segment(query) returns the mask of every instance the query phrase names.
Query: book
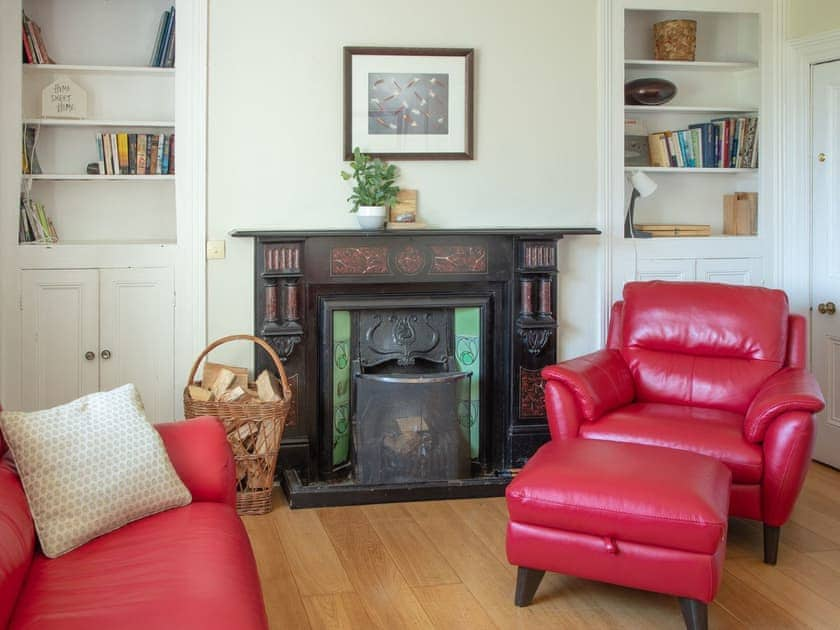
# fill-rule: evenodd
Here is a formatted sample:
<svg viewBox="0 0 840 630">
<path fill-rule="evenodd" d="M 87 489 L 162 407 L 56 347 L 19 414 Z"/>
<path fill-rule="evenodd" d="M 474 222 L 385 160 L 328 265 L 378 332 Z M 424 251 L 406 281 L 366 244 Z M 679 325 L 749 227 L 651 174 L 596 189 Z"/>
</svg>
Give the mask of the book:
<svg viewBox="0 0 840 630">
<path fill-rule="evenodd" d="M 152 51 L 151 57 L 149 62 L 149 66 L 158 66 L 161 43 L 163 39 L 164 32 L 168 21 L 169 12 L 165 11 L 161 16 L 154 47 Z"/>
<path fill-rule="evenodd" d="M 23 58 L 26 63 L 34 63 L 34 59 L 31 46 L 29 40 L 26 29 L 25 22 L 22 26 Z"/>
<path fill-rule="evenodd" d="M 168 174 L 169 163 L 170 157 L 170 147 L 169 136 L 164 136 L 163 149 L 161 169 L 161 174 Z"/>
<path fill-rule="evenodd" d="M 152 153 L 152 139 L 154 136 L 150 134 L 146 134 L 146 174 L 153 174 L 154 172 L 152 169 L 151 159 Z"/>
<path fill-rule="evenodd" d="M 162 174 L 166 171 L 163 171 L 163 161 L 164 145 L 166 142 L 166 134 L 159 134 L 158 138 L 157 149 L 157 162 L 156 160 L 157 167 L 154 174 Z"/>
<path fill-rule="evenodd" d="M 168 167 L 168 174 L 175 174 L 175 133 L 171 134 L 169 139 L 170 147 L 170 153 Z"/>
<path fill-rule="evenodd" d="M 649 166 L 651 161 L 650 154 L 649 144 L 647 136 L 626 135 L 624 137 L 625 146 L 624 157 L 626 166 Z"/>
<path fill-rule="evenodd" d="M 111 145 L 110 134 L 104 132 L 102 135 L 104 160 L 105 164 L 104 174 L 109 175 L 113 174 L 113 162 L 111 154 Z"/>
<path fill-rule="evenodd" d="M 164 67 L 169 49 L 172 44 L 172 39 L 174 35 L 175 21 L 175 7 L 173 6 L 165 13 L 166 17 L 166 23 L 164 27 L 164 31 L 156 53 L 156 61 L 154 65 L 158 67 Z M 174 50 L 173 52 L 173 62 L 174 60 Z"/>
<path fill-rule="evenodd" d="M 147 136 L 144 134 L 138 134 L 137 141 L 137 159 L 136 174 L 145 176 L 147 163 L 146 160 L 146 152 Z"/>
<path fill-rule="evenodd" d="M 32 125 L 24 125 L 23 134 L 23 168 L 22 172 L 25 174 L 41 174 L 42 170 L 38 160 L 36 148 L 39 135 L 39 127 Z"/>
<path fill-rule="evenodd" d="M 711 225 L 701 224 L 634 224 L 634 230 L 638 232 L 642 231 L 651 233 L 652 237 L 707 236 L 711 236 Z"/>
<path fill-rule="evenodd" d="M 168 46 L 165 59 L 163 65 L 163 67 L 171 68 L 174 67 L 175 57 L 176 30 L 174 26 L 174 17 L 173 19 L 173 28 L 171 33 L 169 46 Z"/>
<path fill-rule="evenodd" d="M 111 133 L 109 137 L 111 145 L 112 171 L 113 175 L 120 175 L 121 173 L 120 167 L 118 145 L 117 138 L 117 134 Z"/>
<path fill-rule="evenodd" d="M 148 153 L 148 173 L 152 175 L 158 173 L 158 157 L 159 137 L 156 135 L 151 135 L 147 141 Z"/>
<path fill-rule="evenodd" d="M 130 133 L 128 136 L 128 172 L 131 176 L 137 174 L 137 133 Z"/>
<path fill-rule="evenodd" d="M 117 133 L 117 140 L 119 168 L 121 174 L 129 174 L 129 158 L 128 137 L 128 133 Z"/>
</svg>

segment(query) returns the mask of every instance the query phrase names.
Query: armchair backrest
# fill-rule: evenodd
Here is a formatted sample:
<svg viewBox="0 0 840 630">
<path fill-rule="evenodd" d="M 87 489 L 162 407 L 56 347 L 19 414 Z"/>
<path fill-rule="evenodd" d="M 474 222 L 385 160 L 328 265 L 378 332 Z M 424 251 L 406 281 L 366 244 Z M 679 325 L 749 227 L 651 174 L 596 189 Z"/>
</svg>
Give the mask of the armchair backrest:
<svg viewBox="0 0 840 630">
<path fill-rule="evenodd" d="M 678 403 L 717 408 L 744 413 L 761 385 L 771 375 L 786 365 L 800 366 L 804 364 L 805 337 L 804 318 L 789 315 L 787 296 L 780 290 L 709 283 L 654 282 L 632 282 L 625 285 L 623 302 L 617 302 L 612 309 L 608 346 L 621 352 L 634 378 L 637 401 Z"/>
</svg>

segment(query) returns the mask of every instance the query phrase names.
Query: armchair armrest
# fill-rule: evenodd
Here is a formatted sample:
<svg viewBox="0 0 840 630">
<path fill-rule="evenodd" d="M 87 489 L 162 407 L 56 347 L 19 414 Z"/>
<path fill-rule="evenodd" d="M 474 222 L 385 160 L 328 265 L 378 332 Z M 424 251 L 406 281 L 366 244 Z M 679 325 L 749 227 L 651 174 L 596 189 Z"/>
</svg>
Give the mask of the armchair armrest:
<svg viewBox="0 0 840 630">
<path fill-rule="evenodd" d="M 215 417 L 203 417 L 183 421 L 155 425 L 162 438 L 173 466 L 181 479 L 190 491 L 195 502 L 220 502 L 236 507 L 236 491 L 234 460 L 222 423 Z"/>
<path fill-rule="evenodd" d="M 565 386 L 574 398 L 579 415 L 583 421 L 594 421 L 609 411 L 623 405 L 629 404 L 634 399 L 635 389 L 631 373 L 619 351 L 606 349 L 554 365 L 545 367 L 542 371 L 542 377 L 548 382 L 558 382 Z"/>
<path fill-rule="evenodd" d="M 825 404 L 819 385 L 811 373 L 801 368 L 786 368 L 776 373 L 763 384 L 747 410 L 743 428 L 745 439 L 754 443 L 763 442 L 768 428 L 775 418 L 786 412 L 801 411 L 813 414 L 822 410 Z"/>
</svg>

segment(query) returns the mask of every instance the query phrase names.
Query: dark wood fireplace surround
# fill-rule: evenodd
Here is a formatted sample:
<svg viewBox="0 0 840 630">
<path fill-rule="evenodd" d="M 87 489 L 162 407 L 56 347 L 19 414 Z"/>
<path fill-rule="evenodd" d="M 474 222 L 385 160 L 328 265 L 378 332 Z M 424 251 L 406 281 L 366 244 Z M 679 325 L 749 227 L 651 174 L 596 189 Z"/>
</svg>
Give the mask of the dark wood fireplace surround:
<svg viewBox="0 0 840 630">
<path fill-rule="evenodd" d="M 403 500 L 502 495 L 512 470 L 521 466 L 549 436 L 545 416 L 540 369 L 556 360 L 557 241 L 567 236 L 600 234 L 595 228 L 413 230 L 370 232 L 351 230 L 305 231 L 234 231 L 231 236 L 255 239 L 255 334 L 267 340 L 282 357 L 295 397 L 281 447 L 278 468 L 292 508 Z M 401 308 L 408 306 L 426 307 L 482 305 L 484 336 L 481 435 L 478 461 L 474 461 L 474 476 L 467 479 L 370 486 L 337 479 L 331 462 L 333 417 L 326 411 L 331 384 L 328 379 L 324 323 L 332 309 Z M 266 357 L 258 352 L 254 367 L 258 371 L 268 366 Z"/>
</svg>

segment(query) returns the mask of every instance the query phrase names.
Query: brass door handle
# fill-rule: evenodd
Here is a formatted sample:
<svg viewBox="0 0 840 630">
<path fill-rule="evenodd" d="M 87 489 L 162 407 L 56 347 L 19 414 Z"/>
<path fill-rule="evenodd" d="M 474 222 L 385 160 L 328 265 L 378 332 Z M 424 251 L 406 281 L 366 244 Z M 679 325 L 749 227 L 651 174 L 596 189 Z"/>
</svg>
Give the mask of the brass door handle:
<svg viewBox="0 0 840 630">
<path fill-rule="evenodd" d="M 825 162 L 827 157 L 825 153 L 822 152 L 818 154 L 817 158 L 819 162 Z"/>
<path fill-rule="evenodd" d="M 818 304 L 818 311 L 822 314 L 826 314 L 831 315 L 835 314 L 836 310 L 836 304 L 830 301 L 829 302 L 823 303 Z"/>
</svg>

